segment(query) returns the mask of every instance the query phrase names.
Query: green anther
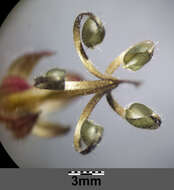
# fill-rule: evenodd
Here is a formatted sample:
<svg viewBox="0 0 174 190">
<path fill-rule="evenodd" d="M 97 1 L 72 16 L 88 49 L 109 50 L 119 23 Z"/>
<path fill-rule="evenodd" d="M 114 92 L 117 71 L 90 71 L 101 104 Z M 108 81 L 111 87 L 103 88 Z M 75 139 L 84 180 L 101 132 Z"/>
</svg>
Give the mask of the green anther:
<svg viewBox="0 0 174 190">
<path fill-rule="evenodd" d="M 136 71 L 140 69 L 147 63 L 150 61 L 153 55 L 154 48 L 155 46 L 153 42 L 148 40 L 139 43 L 135 45 L 128 50 L 124 56 L 123 61 L 123 68 L 125 68 L 129 69 L 133 71 Z"/>
<path fill-rule="evenodd" d="M 100 126 L 93 123 L 92 121 L 86 120 L 83 125 L 81 131 L 81 136 L 84 143 L 88 146 L 92 144 L 98 144 L 98 143 L 100 140 L 103 134 L 103 127 Z"/>
<path fill-rule="evenodd" d="M 59 81 L 64 80 L 66 72 L 65 70 L 57 68 L 56 68 L 49 70 L 46 74 L 45 76 L 53 79 Z"/>
<path fill-rule="evenodd" d="M 100 20 L 98 19 L 96 23 L 92 18 L 88 18 L 84 24 L 83 26 L 82 33 L 82 39 L 84 44 L 89 48 L 94 48 L 94 47 L 102 42 L 104 38 L 105 34 L 105 30 Z"/>
<path fill-rule="evenodd" d="M 139 103 L 135 103 L 131 105 L 126 109 L 125 118 L 128 122 L 136 127 L 141 128 L 150 129 L 154 129 L 158 128 L 161 124 L 161 120 L 159 116 L 152 111 L 151 109 L 144 105 Z"/>
<path fill-rule="evenodd" d="M 65 70 L 61 69 L 55 68 L 50 70 L 43 76 L 41 76 L 35 79 L 35 87 L 42 89 L 59 90 L 63 90 L 65 87 L 65 74 L 66 74 Z"/>
</svg>

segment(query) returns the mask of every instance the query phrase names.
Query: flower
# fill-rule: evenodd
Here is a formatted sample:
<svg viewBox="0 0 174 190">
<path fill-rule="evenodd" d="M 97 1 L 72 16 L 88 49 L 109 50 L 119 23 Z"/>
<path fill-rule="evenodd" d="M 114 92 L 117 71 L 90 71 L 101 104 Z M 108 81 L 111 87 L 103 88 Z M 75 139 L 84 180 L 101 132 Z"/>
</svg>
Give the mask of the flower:
<svg viewBox="0 0 174 190">
<path fill-rule="evenodd" d="M 44 112 L 48 112 L 66 105 L 76 97 L 91 94 L 95 94 L 93 96 L 84 109 L 77 123 L 74 134 L 74 146 L 76 151 L 82 154 L 86 154 L 93 150 L 99 143 L 103 136 L 103 127 L 88 119 L 91 113 L 103 96 L 106 96 L 107 101 L 110 106 L 116 113 L 135 127 L 146 129 L 157 129 L 161 124 L 161 120 L 159 116 L 146 106 L 140 103 L 133 103 L 127 108 L 125 108 L 118 103 L 112 96 L 112 90 L 116 88 L 121 84 L 127 83 L 139 86 L 142 82 L 127 80 L 121 80 L 111 75 L 119 68 L 120 64 L 124 68 L 128 69 L 132 71 L 136 71 L 140 69 L 151 60 L 155 46 L 153 42 L 148 40 L 137 43 L 124 51 L 112 61 L 106 69 L 105 73 L 101 73 L 94 65 L 86 53 L 84 45 L 88 48 L 93 48 L 104 40 L 105 33 L 105 29 L 98 17 L 91 13 L 87 12 L 88 13 L 82 13 L 77 16 L 74 23 L 73 34 L 74 44 L 78 55 L 81 61 L 88 71 L 99 79 L 92 81 L 84 80 L 77 73 L 68 73 L 64 70 L 59 68 L 54 68 L 50 70 L 43 75 L 36 78 L 33 86 L 28 84 L 26 80 L 34 67 L 42 57 L 50 56 L 54 53 L 46 51 L 24 55 L 15 60 L 10 67 L 6 76 L 1 84 L 0 93 L 0 121 L 4 122 L 9 130 L 10 129 L 17 138 L 22 138 L 26 136 L 32 131 L 33 134 L 44 137 L 53 137 L 67 132 L 70 128 L 65 128 L 61 125 L 42 121 L 41 116 Z M 82 36 L 81 33 L 81 22 L 83 17 L 89 17 L 82 27 Z"/>
</svg>

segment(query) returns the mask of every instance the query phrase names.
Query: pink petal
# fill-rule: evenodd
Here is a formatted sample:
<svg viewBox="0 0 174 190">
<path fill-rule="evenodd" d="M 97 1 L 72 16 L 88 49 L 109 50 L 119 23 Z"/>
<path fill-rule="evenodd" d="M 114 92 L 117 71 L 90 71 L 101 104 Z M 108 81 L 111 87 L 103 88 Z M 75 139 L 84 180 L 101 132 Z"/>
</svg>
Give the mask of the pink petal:
<svg viewBox="0 0 174 190">
<path fill-rule="evenodd" d="M 13 93 L 23 91 L 28 89 L 32 87 L 23 79 L 17 76 L 8 76 L 8 77 L 4 79 L 0 88 L 2 89 L 0 90 L 4 90 L 7 93 Z"/>
</svg>

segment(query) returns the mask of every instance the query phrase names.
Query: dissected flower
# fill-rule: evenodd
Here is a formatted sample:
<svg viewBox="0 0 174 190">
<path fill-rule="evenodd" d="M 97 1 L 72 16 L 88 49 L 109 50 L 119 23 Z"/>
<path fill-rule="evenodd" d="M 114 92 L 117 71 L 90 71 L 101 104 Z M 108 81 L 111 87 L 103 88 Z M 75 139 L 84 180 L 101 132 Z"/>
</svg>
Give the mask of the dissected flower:
<svg viewBox="0 0 174 190">
<path fill-rule="evenodd" d="M 53 108 L 59 108 L 64 106 L 76 97 L 94 94 L 94 95 L 83 110 L 74 132 L 74 149 L 82 154 L 86 154 L 93 150 L 102 138 L 104 128 L 90 120 L 89 117 L 94 108 L 105 94 L 108 103 L 113 110 L 124 119 L 134 126 L 139 128 L 150 129 L 157 129 L 161 124 L 161 118 L 149 108 L 143 104 L 137 103 L 132 104 L 127 108 L 122 107 L 112 96 L 112 90 L 122 84 L 127 83 L 137 86 L 141 84 L 139 81 L 121 80 L 111 75 L 117 70 L 121 64 L 125 68 L 134 71 L 140 70 L 143 66 L 151 60 L 155 46 L 153 42 L 149 40 L 143 41 L 136 44 L 124 51 L 110 63 L 106 69 L 105 73 L 101 73 L 94 65 L 85 52 L 85 48 L 93 48 L 104 40 L 105 30 L 100 19 L 91 13 L 87 12 L 88 13 L 82 13 L 77 16 L 74 22 L 73 33 L 74 44 L 78 55 L 83 64 L 89 72 L 98 78 L 98 80 L 90 81 L 82 80 L 82 77 L 75 73 L 67 73 L 64 69 L 56 68 L 50 70 L 45 74 L 36 78 L 34 86 L 29 85 L 26 80 L 33 68 L 42 57 L 52 55 L 52 52 L 43 52 L 25 55 L 17 59 L 11 66 L 8 73 L 1 86 L 1 98 L 0 103 L 1 107 L 0 114 L 0 120 L 6 123 L 8 128 L 12 130 L 17 137 L 22 137 L 27 135 L 32 130 L 33 134 L 46 137 L 52 137 L 67 132 L 69 128 L 65 128 L 58 124 L 54 124 L 45 122 L 40 119 L 43 112 L 47 111 L 52 111 Z M 84 17 L 88 18 L 86 20 L 81 31 L 81 22 Z"/>
</svg>

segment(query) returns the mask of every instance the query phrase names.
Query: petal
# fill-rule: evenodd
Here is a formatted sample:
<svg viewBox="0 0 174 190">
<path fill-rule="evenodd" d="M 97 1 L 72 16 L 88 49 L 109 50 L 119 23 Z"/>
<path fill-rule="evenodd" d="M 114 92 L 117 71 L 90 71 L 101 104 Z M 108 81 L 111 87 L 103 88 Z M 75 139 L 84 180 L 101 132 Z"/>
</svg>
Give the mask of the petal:
<svg viewBox="0 0 174 190">
<path fill-rule="evenodd" d="M 70 72 L 72 73 L 67 73 L 65 77 L 65 80 L 68 81 L 81 81 L 85 79 L 80 75 L 76 73 L 74 73 Z"/>
<path fill-rule="evenodd" d="M 9 76 L 7 77 L 3 80 L 1 85 L 0 88 L 1 92 L 4 94 L 8 94 L 12 93 L 21 92 L 26 90 L 32 87 L 22 78 L 17 76 Z"/>
<path fill-rule="evenodd" d="M 15 138 L 19 138 L 17 139 L 23 138 L 30 134 L 30 133 L 38 118 L 39 114 L 40 113 L 28 113 L 23 116 L 20 116 L 16 118 L 9 118 L 7 122 L 7 117 L 5 123 L 6 123 L 6 127 L 10 130 L 11 130 Z"/>
<path fill-rule="evenodd" d="M 70 128 L 68 127 L 66 127 L 60 124 L 56 124 L 48 122 L 38 121 L 40 122 L 37 122 L 32 131 L 33 134 L 37 136 L 46 138 L 50 138 L 66 134 L 68 131 L 69 133 Z"/>
<path fill-rule="evenodd" d="M 8 75 L 18 76 L 23 78 L 27 79 L 31 73 L 34 67 L 38 63 L 40 59 L 44 57 L 51 56 L 55 53 L 54 52 L 48 51 L 42 51 L 40 52 L 36 52 L 25 54 L 19 57 L 13 61 L 8 71 Z"/>
</svg>

